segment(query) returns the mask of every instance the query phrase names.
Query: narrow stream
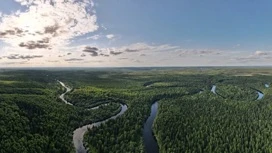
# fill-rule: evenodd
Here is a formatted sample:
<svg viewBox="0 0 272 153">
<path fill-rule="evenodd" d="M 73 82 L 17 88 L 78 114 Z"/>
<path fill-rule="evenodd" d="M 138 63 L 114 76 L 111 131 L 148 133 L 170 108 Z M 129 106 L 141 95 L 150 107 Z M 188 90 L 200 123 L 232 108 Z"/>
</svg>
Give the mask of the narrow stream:
<svg viewBox="0 0 272 153">
<path fill-rule="evenodd" d="M 71 91 L 72 89 L 67 86 L 62 82 L 58 80 L 58 81 L 61 85 L 62 86 L 65 88 L 66 88 L 66 92 L 62 94 L 61 94 L 59 98 L 66 104 L 70 105 L 74 105 L 73 104 L 68 102 L 69 101 L 66 101 L 64 97 L 67 93 Z"/>
<path fill-rule="evenodd" d="M 121 111 L 117 114 L 109 118 L 99 122 L 94 122 L 96 123 L 86 125 L 78 128 L 73 132 L 73 141 L 76 152 L 77 153 L 87 153 L 87 149 L 84 147 L 83 142 L 84 135 L 88 130 L 89 129 L 94 128 L 92 127 L 97 127 L 106 122 L 112 119 L 115 119 L 120 116 L 123 115 L 128 108 L 127 105 L 120 104 L 121 107 Z M 72 90 L 72 89 L 66 86 L 63 82 L 59 81 L 58 81 L 65 89 L 66 87 L 66 92 L 60 95 L 62 96 L 58 97 L 66 104 L 70 105 L 74 105 L 65 100 L 65 94 L 66 94 Z M 90 109 L 97 109 L 100 107 L 98 106 L 96 107 Z M 104 105 L 108 105 L 106 104 L 101 104 Z"/>
<path fill-rule="evenodd" d="M 258 96 L 257 100 L 261 100 L 264 96 L 264 94 L 259 91 L 257 91 L 258 95 Z"/>
<path fill-rule="evenodd" d="M 153 134 L 152 126 L 155 118 L 157 114 L 158 108 L 158 102 L 155 102 L 151 107 L 151 113 L 146 122 L 144 125 L 143 137 L 146 153 L 159 153 L 159 149 L 155 136 Z"/>
<path fill-rule="evenodd" d="M 262 92 L 256 89 L 252 88 L 252 89 L 257 91 L 258 95 L 257 99 L 255 100 L 259 100 L 263 99 L 264 95 Z M 213 85 L 211 89 L 211 93 L 212 91 L 214 94 L 218 94 L 216 92 L 216 85 Z M 264 85 L 267 86 L 267 84 Z M 268 85 L 268 87 L 269 87 L 269 86 Z"/>
<path fill-rule="evenodd" d="M 217 86 L 213 85 L 211 91 L 212 92 L 215 94 L 217 94 L 216 91 L 216 87 Z"/>
</svg>

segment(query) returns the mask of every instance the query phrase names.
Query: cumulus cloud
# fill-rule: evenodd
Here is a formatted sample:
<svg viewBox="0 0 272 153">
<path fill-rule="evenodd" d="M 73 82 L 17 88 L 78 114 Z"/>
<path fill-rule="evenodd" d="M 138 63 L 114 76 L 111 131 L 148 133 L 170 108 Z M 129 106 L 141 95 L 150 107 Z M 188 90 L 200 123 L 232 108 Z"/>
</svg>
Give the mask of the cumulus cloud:
<svg viewBox="0 0 272 153">
<path fill-rule="evenodd" d="M 124 52 L 120 52 L 110 51 L 110 54 L 113 55 L 119 55 L 123 53 Z"/>
<path fill-rule="evenodd" d="M 253 54 L 257 56 L 263 56 L 271 54 L 269 52 L 261 51 L 257 51 Z"/>
<path fill-rule="evenodd" d="M 115 38 L 115 35 L 111 34 L 109 34 L 105 36 L 107 37 L 105 38 L 111 39 Z"/>
<path fill-rule="evenodd" d="M 25 7 L 27 9 L 24 11 L 18 10 L 13 13 L 9 14 L 2 14 L 0 22 L 0 40 L 14 47 L 23 47 L 27 49 L 46 49 L 58 47 L 67 45 L 71 39 L 97 30 L 98 26 L 96 23 L 97 18 L 93 10 L 93 4 L 92 0 L 16 0 L 19 4 Z"/>
<path fill-rule="evenodd" d="M 96 52 L 100 50 L 96 47 L 94 47 L 86 46 L 84 50 L 82 51 L 87 52 Z"/>
<path fill-rule="evenodd" d="M 21 42 L 19 45 L 19 47 L 23 47 L 31 50 L 34 49 L 43 49 L 41 48 L 46 49 L 51 49 L 49 43 L 49 39 L 45 38 L 43 40 L 35 41 Z"/>
<path fill-rule="evenodd" d="M 89 55 L 94 56 L 98 56 L 98 53 L 99 49 L 95 47 L 91 47 L 87 46 L 83 49 L 83 52 L 92 53 Z"/>
</svg>

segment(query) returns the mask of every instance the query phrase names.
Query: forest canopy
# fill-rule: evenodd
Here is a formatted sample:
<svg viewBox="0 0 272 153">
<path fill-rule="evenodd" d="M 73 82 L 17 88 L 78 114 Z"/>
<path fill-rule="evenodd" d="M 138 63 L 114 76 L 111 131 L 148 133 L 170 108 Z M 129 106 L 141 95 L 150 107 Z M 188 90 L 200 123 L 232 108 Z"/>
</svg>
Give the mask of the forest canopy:
<svg viewBox="0 0 272 153">
<path fill-rule="evenodd" d="M 81 126 L 104 120 L 120 112 L 120 104 L 126 104 L 129 108 L 123 115 L 100 126 L 90 129 L 84 136 L 84 145 L 90 152 L 105 153 L 114 153 L 118 152 L 131 153 L 145 153 L 145 146 L 143 139 L 143 127 L 150 113 L 151 105 L 157 101 L 159 105 L 158 112 L 152 129 L 161 153 L 200 152 L 270 152 L 272 137 L 271 133 L 272 125 L 271 116 L 272 102 L 272 89 L 268 86 L 271 82 L 271 75 L 267 69 L 220 68 L 162 68 L 130 69 L 121 69 L 48 70 L 0 70 L 0 153 L 27 152 L 75 152 L 73 141 L 73 131 Z M 64 96 L 72 105 L 65 104 L 59 97 L 66 90 L 56 80 L 60 80 L 73 89 Z M 265 96 L 261 99 L 257 100 L 259 90 Z M 211 88 L 216 84 L 216 94 L 212 93 Z M 257 75 L 263 72 L 267 75 Z"/>
</svg>

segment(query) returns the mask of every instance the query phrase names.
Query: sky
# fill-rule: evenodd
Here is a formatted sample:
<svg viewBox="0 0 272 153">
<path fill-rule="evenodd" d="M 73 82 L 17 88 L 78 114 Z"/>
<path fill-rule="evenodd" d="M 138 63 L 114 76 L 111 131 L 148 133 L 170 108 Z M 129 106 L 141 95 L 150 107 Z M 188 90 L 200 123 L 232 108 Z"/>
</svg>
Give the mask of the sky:
<svg viewBox="0 0 272 153">
<path fill-rule="evenodd" d="M 181 66 L 272 66 L 272 11 L 271 7 L 272 1 L 268 0 L 207 0 L 203 1 L 197 0 L 171 0 L 167 1 L 161 0 L 1 0 L 0 5 L 0 67 L 118 67 Z"/>
</svg>

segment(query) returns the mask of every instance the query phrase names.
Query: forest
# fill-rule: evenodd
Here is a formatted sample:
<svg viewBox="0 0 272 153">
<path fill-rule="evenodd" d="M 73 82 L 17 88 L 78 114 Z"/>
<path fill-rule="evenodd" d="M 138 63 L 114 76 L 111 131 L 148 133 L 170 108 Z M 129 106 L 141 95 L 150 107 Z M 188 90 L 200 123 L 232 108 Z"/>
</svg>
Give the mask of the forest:
<svg viewBox="0 0 272 153">
<path fill-rule="evenodd" d="M 267 68 L 232 68 L 109 68 L 93 69 L 89 68 L 68 70 L 35 69 L 31 70 L 19 69 L 0 69 L 0 153 L 11 153 L 18 152 L 27 153 L 31 152 L 36 153 L 69 153 L 76 152 L 73 142 L 73 131 L 79 127 L 107 119 L 121 112 L 120 104 L 125 104 L 128 108 L 124 114 L 101 125 L 88 130 L 84 137 L 84 145 L 90 153 L 145 153 L 146 151 L 143 139 L 143 131 L 144 125 L 150 113 L 151 105 L 158 101 L 158 112 L 152 128 L 160 153 L 227 152 L 262 152 L 267 153 L 272 152 L 272 119 L 272 90 L 270 86 L 272 79 L 272 71 Z M 66 89 L 59 84 L 58 79 L 73 89 L 64 96 L 72 105 L 65 104 L 59 97 Z M 216 88 L 216 94 L 212 93 L 211 89 L 214 84 Z M 258 92 L 263 93 L 264 97 L 258 100 Z"/>
</svg>

